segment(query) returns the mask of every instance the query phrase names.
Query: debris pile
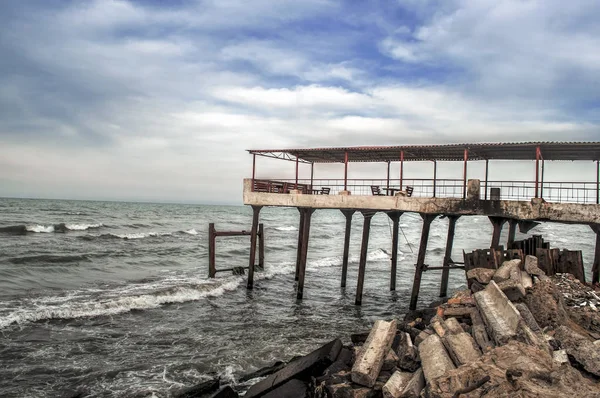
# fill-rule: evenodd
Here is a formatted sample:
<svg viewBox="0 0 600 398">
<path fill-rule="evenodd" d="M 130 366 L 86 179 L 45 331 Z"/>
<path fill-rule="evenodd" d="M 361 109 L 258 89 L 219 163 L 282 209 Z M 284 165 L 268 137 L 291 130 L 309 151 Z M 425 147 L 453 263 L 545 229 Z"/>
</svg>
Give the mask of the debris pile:
<svg viewBox="0 0 600 398">
<path fill-rule="evenodd" d="M 351 335 L 352 344 L 345 347 L 338 338 L 308 355 L 296 359 L 285 365 L 279 364 L 269 372 L 258 372 L 264 378 L 250 387 L 244 397 L 336 398 L 479 397 L 558 397 L 563 396 L 600 397 L 600 340 L 599 293 L 568 274 L 557 274 L 549 278 L 538 265 L 536 257 L 526 256 L 523 262 L 519 259 L 505 261 L 497 269 L 475 268 L 466 272 L 470 289 L 458 292 L 443 304 L 407 315 L 404 320 L 377 321 L 369 332 Z M 239 396 L 228 389 L 217 392 L 214 397 Z"/>
</svg>

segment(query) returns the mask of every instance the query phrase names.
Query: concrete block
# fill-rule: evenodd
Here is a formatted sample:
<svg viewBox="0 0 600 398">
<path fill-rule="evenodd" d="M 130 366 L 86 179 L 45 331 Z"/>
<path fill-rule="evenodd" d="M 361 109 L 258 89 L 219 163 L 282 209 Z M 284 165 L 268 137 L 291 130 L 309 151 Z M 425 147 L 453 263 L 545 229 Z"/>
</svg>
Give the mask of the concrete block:
<svg viewBox="0 0 600 398">
<path fill-rule="evenodd" d="M 419 333 L 415 340 L 415 345 L 418 347 L 422 341 L 423 341 L 431 335 L 433 334 L 431 330 L 426 329 Z"/>
<path fill-rule="evenodd" d="M 422 368 L 419 368 L 413 375 L 411 379 L 405 388 L 403 392 L 402 398 L 417 398 L 421 396 L 421 392 L 425 387 L 425 381 L 424 374 Z"/>
<path fill-rule="evenodd" d="M 507 296 L 509 300 L 514 301 L 519 301 L 525 298 L 526 293 L 523 285 L 519 282 L 513 279 L 508 279 L 497 283 L 498 286 L 503 293 Z"/>
<path fill-rule="evenodd" d="M 413 344 L 409 333 L 403 332 L 402 337 L 397 348 L 397 355 L 399 359 L 397 365 L 401 369 L 407 371 L 413 372 L 419 368 L 420 364 L 418 360 L 418 355 L 416 347 Z"/>
<path fill-rule="evenodd" d="M 521 283 L 524 289 L 527 289 L 532 287 L 533 286 L 533 282 L 532 278 L 529 274 L 525 272 L 521 272 Z"/>
<path fill-rule="evenodd" d="M 529 255 L 525 256 L 524 269 L 529 275 L 542 276 L 546 276 L 545 272 L 538 266 L 538 261 L 537 257 Z"/>
<path fill-rule="evenodd" d="M 342 344 L 340 340 L 336 339 L 305 356 L 297 359 L 291 362 L 284 368 L 251 386 L 244 397 L 247 398 L 262 397 L 266 394 L 293 379 L 306 379 L 315 374 L 320 374 L 335 361 L 342 348 Z"/>
<path fill-rule="evenodd" d="M 555 333 L 555 338 L 560 341 L 561 345 L 574 359 L 576 361 L 583 366 L 585 370 L 597 376 L 600 376 L 600 348 L 587 338 L 577 333 L 571 329 L 565 326 L 560 326 Z"/>
<path fill-rule="evenodd" d="M 397 355 L 394 351 L 393 349 L 390 349 L 385 357 L 384 362 L 382 368 L 382 370 L 387 370 L 387 371 L 395 369 L 398 363 L 399 359 Z"/>
<path fill-rule="evenodd" d="M 482 268 L 478 267 L 479 268 L 474 268 L 467 271 L 467 279 L 473 279 L 482 284 L 488 284 L 492 279 L 496 271 L 495 269 L 486 268 Z"/>
<path fill-rule="evenodd" d="M 390 378 L 382 388 L 383 396 L 386 398 L 398 398 L 402 397 L 404 390 L 412 378 L 413 374 L 409 372 L 396 371 Z"/>
<path fill-rule="evenodd" d="M 519 312 L 523 319 L 525 323 L 532 331 L 536 333 L 541 332 L 541 329 L 527 305 L 523 303 L 516 303 L 515 306 Z"/>
<path fill-rule="evenodd" d="M 390 349 L 393 340 L 396 334 L 397 325 L 395 320 L 389 322 L 378 320 L 375 323 L 352 368 L 352 382 L 369 387 L 373 387 L 383 365 L 384 360 Z"/>
<path fill-rule="evenodd" d="M 553 357 L 554 361 L 560 364 L 567 363 L 568 365 L 569 361 L 567 351 L 564 349 L 560 350 L 558 350 L 553 352 Z"/>
<path fill-rule="evenodd" d="M 428 383 L 437 378 L 444 375 L 447 372 L 455 368 L 453 363 L 448 354 L 440 337 L 435 334 L 425 339 L 419 346 L 419 354 L 425 379 Z"/>
<path fill-rule="evenodd" d="M 463 328 L 462 327 L 456 318 L 449 318 L 445 320 L 445 324 L 449 333 L 456 334 L 464 332 Z"/>
<path fill-rule="evenodd" d="M 506 261 L 497 269 L 492 279 L 494 281 L 497 283 L 502 281 L 507 280 L 511 277 L 511 271 L 516 268 L 516 269 L 520 269 L 521 260 L 517 259 L 513 259 L 515 260 Z"/>
<path fill-rule="evenodd" d="M 338 195 L 347 196 L 351 195 L 351 192 L 347 190 L 343 190 L 338 192 Z"/>
<path fill-rule="evenodd" d="M 482 352 L 486 352 L 488 349 L 492 349 L 494 346 L 487 332 L 485 325 L 479 312 L 476 308 L 472 308 L 470 314 L 472 325 L 471 332 L 474 339 L 476 341 Z"/>
<path fill-rule="evenodd" d="M 501 345 L 505 344 L 511 339 L 516 336 L 519 323 L 522 318 L 516 308 L 499 288 L 495 282 L 491 281 L 485 289 L 474 294 L 478 310 L 492 337 L 496 344 Z"/>
<path fill-rule="evenodd" d="M 477 344 L 473 338 L 466 332 L 455 334 L 447 334 L 443 340 L 444 344 L 448 350 L 448 352 L 454 363 L 457 367 L 469 363 L 476 361 L 481 355 L 481 353 L 477 346 Z"/>
</svg>

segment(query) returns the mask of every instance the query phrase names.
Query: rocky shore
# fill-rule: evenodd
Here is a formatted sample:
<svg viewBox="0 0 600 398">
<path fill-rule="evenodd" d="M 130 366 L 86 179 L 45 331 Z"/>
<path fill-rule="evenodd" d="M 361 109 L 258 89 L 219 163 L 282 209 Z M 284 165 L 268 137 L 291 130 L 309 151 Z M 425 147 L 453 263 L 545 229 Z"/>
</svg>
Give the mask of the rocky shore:
<svg viewBox="0 0 600 398">
<path fill-rule="evenodd" d="M 536 257 L 528 256 L 523 260 L 506 261 L 497 269 L 477 268 L 467 271 L 468 290 L 460 291 L 446 301 L 433 304 L 427 308 L 407 314 L 403 319 L 377 320 L 372 329 L 351 336 L 351 344 L 343 345 L 340 339 L 333 340 L 309 354 L 247 375 L 243 380 L 259 380 L 243 394 L 230 386 L 220 386 L 217 379 L 179 392 L 178 397 L 244 397 L 249 398 L 268 397 L 310 398 L 431 397 L 600 397 L 600 290 L 580 282 L 570 274 L 558 274 L 548 277 L 538 266 Z"/>
</svg>

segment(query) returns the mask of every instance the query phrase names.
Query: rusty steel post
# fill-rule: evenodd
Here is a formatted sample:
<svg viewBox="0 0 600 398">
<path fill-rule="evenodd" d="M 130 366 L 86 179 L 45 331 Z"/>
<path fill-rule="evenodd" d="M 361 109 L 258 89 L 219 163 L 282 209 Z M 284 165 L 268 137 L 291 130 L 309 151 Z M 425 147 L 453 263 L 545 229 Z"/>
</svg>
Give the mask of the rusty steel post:
<svg viewBox="0 0 600 398">
<path fill-rule="evenodd" d="M 402 150 L 400 154 L 400 189 L 403 190 L 403 171 L 404 155 L 404 151 Z"/>
<path fill-rule="evenodd" d="M 592 284 L 596 283 L 600 283 L 600 224 L 590 224 L 590 226 L 596 235 L 595 252 L 594 260 L 592 270 L 592 278 L 591 282 Z"/>
<path fill-rule="evenodd" d="M 215 278 L 216 274 L 215 254 L 216 246 L 216 241 L 215 228 L 214 223 L 209 223 L 209 246 L 208 250 L 209 252 L 209 278 Z"/>
<path fill-rule="evenodd" d="M 263 223 L 260 223 L 258 232 L 259 236 L 258 235 L 259 241 L 259 261 L 258 265 L 259 269 L 264 269 L 265 247 L 265 242 L 264 227 Z"/>
<path fill-rule="evenodd" d="M 485 188 L 484 199 L 487 200 L 488 196 L 488 173 L 489 161 L 490 160 L 486 159 L 485 174 Z"/>
<path fill-rule="evenodd" d="M 302 247 L 304 227 L 305 214 L 302 208 L 297 208 L 300 214 L 299 222 L 298 235 L 297 255 L 296 264 L 295 277 L 295 281 L 298 281 L 300 267 L 301 259 Z"/>
<path fill-rule="evenodd" d="M 364 280 L 368 250 L 368 244 L 369 240 L 371 219 L 375 213 L 374 211 L 362 211 L 364 218 L 363 230 L 362 237 L 361 250 L 359 264 L 358 278 L 355 302 L 355 305 L 362 305 L 362 295 L 364 284 Z"/>
<path fill-rule="evenodd" d="M 535 198 L 537 198 L 539 197 L 538 193 L 539 175 L 539 168 L 540 152 L 540 148 L 538 145 L 536 148 L 536 164 L 535 183 Z"/>
<path fill-rule="evenodd" d="M 350 239 L 351 229 L 352 217 L 355 211 L 356 210 L 341 210 L 344 215 L 346 219 L 345 232 L 344 244 L 343 255 L 342 274 L 341 279 L 341 286 L 342 288 L 346 287 L 347 272 L 348 266 Z"/>
<path fill-rule="evenodd" d="M 491 222 L 493 226 L 493 230 L 492 239 L 490 247 L 491 249 L 495 249 L 499 247 L 500 237 L 503 225 L 507 220 L 504 218 L 500 217 L 488 216 L 488 217 Z"/>
<path fill-rule="evenodd" d="M 255 172 L 256 158 L 256 154 L 253 154 L 253 158 L 252 175 L 252 184 L 251 191 L 254 192 L 255 182 Z"/>
<path fill-rule="evenodd" d="M 346 150 L 344 157 L 345 168 L 344 175 L 344 191 L 347 191 L 347 185 L 348 167 L 348 153 Z"/>
<path fill-rule="evenodd" d="M 467 168 L 468 154 L 468 150 L 466 147 L 464 150 L 464 158 L 463 177 L 463 199 L 466 199 L 467 183 Z"/>
<path fill-rule="evenodd" d="M 423 219 L 423 225 L 418 256 L 417 261 L 414 278 L 409 307 L 410 310 L 415 310 L 417 305 L 420 288 L 422 274 L 425 267 L 425 259 L 429 235 L 431 223 L 438 215 L 426 214 L 420 214 Z"/>
<path fill-rule="evenodd" d="M 303 210 L 305 214 L 304 218 L 304 222 L 302 238 L 302 248 L 297 287 L 297 300 L 302 300 L 303 296 L 303 290 L 305 278 L 305 274 L 307 258 L 309 238 L 310 231 L 311 217 L 315 209 L 311 208 L 306 208 L 301 210 Z"/>
<path fill-rule="evenodd" d="M 435 160 L 432 162 L 434 163 L 433 180 L 433 196 L 435 199 L 436 195 L 436 187 L 437 169 L 437 161 Z"/>
<path fill-rule="evenodd" d="M 398 248 L 399 238 L 398 240 L 399 232 L 399 220 L 403 212 L 389 212 L 387 214 L 393 223 L 392 238 L 392 249 L 391 264 L 390 287 L 390 291 L 396 291 L 397 269 Z"/>
<path fill-rule="evenodd" d="M 447 295 L 447 291 L 449 274 L 449 266 L 452 261 L 451 257 L 452 253 L 456 222 L 460 216 L 452 215 L 448 215 L 448 222 L 449 220 L 447 238 L 445 254 L 443 262 L 443 266 L 440 289 L 440 297 L 444 297 Z"/>
<path fill-rule="evenodd" d="M 390 182 L 390 161 L 387 161 L 387 181 L 386 186 L 389 190 Z"/>
<path fill-rule="evenodd" d="M 253 217 L 251 233 L 250 251 L 249 266 L 248 274 L 247 289 L 253 289 L 254 270 L 255 266 L 256 252 L 257 239 L 259 219 L 259 214 L 262 206 L 252 206 L 253 213 Z"/>
</svg>

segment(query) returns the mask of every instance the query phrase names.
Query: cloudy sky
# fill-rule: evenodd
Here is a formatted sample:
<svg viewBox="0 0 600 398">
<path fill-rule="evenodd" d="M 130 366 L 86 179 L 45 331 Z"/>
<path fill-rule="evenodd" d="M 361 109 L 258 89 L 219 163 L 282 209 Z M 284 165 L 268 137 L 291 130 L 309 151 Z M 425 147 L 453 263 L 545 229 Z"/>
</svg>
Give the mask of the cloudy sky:
<svg viewBox="0 0 600 398">
<path fill-rule="evenodd" d="M 551 140 L 600 140 L 600 3 L 596 0 L 565 1 L 551 0 L 438 0 L 377 0 L 368 2 L 321 0 L 215 0 L 127 1 L 123 0 L 53 1 L 6 0 L 0 2 L 0 196 L 228 203 L 241 203 L 241 179 L 250 175 L 251 157 L 244 150 L 252 148 Z M 288 167 L 291 178 L 294 163 L 261 161 L 257 175 L 267 177 Z"/>
</svg>

